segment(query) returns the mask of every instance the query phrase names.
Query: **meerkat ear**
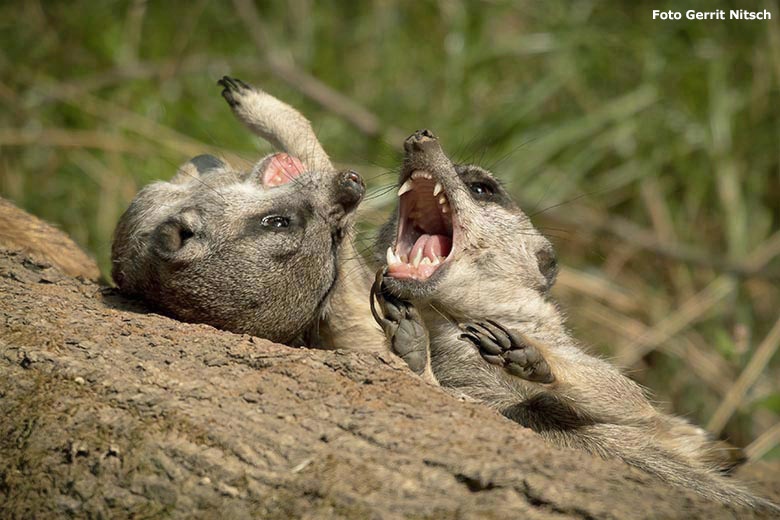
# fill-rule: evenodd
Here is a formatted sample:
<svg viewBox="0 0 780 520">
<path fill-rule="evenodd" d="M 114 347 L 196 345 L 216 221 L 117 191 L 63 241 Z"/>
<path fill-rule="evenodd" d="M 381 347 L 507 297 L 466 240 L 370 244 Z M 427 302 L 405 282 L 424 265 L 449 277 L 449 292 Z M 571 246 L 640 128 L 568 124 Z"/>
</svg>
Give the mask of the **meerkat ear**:
<svg viewBox="0 0 780 520">
<path fill-rule="evenodd" d="M 173 184 L 183 184 L 193 179 L 197 178 L 211 170 L 218 169 L 227 169 L 228 165 L 220 159 L 211 155 L 205 154 L 194 157 L 180 166 L 175 176 L 169 181 Z"/>
<path fill-rule="evenodd" d="M 540 272 L 547 281 L 545 291 L 549 291 L 555 282 L 558 270 L 558 265 L 554 250 L 551 243 L 545 239 L 543 246 L 536 252 L 537 265 Z"/>
<path fill-rule="evenodd" d="M 187 210 L 169 218 L 159 225 L 152 233 L 152 248 L 163 259 L 182 262 L 192 260 L 197 256 L 198 248 L 189 245 L 193 242 L 198 242 L 203 223 L 200 213 L 194 210 Z M 180 253 L 185 250 L 189 252 L 183 257 Z"/>
</svg>

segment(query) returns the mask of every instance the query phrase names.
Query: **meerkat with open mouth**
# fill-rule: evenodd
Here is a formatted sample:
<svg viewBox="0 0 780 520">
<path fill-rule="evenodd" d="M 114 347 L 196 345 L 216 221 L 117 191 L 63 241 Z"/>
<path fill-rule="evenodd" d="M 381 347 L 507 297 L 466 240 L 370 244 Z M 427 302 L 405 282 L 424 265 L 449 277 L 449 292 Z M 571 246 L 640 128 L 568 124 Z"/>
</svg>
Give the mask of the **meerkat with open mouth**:
<svg viewBox="0 0 780 520">
<path fill-rule="evenodd" d="M 601 456 L 618 457 L 673 484 L 684 486 L 722 502 L 775 510 L 776 506 L 752 494 L 720 474 L 735 464 L 733 455 L 720 442 L 711 440 L 705 431 L 680 418 L 657 411 L 639 386 L 608 363 L 586 353 L 566 329 L 564 317 L 548 294 L 558 270 L 552 246 L 489 172 L 477 166 L 452 164 L 431 132 L 422 129 L 406 139 L 397 210 L 380 232 L 376 250 L 377 259 L 387 266 L 378 272 L 370 297 L 375 317 L 386 332 L 392 349 L 418 374 L 456 393 L 478 400 L 560 446 L 580 448 Z"/>
</svg>

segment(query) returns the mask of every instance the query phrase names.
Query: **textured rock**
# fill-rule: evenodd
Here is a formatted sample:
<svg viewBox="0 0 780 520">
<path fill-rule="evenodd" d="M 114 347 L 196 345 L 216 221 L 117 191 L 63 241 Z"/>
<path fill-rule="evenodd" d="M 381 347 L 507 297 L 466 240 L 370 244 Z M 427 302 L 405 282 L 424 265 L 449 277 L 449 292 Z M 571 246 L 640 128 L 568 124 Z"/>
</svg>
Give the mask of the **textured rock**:
<svg viewBox="0 0 780 520">
<path fill-rule="evenodd" d="M 476 404 L 462 402 L 422 382 L 391 356 L 289 348 L 262 340 L 168 319 L 92 283 L 70 278 L 11 252 L 0 253 L 0 518 L 153 516 L 164 513 L 174 517 L 273 518 L 692 518 L 750 518 L 752 513 L 709 503 L 688 491 L 668 487 L 656 479 L 614 460 L 601 460 L 576 451 L 552 448 L 531 432 Z M 780 492 L 777 468 L 761 464 L 752 470 L 763 479 L 754 489 L 777 498 Z"/>
</svg>

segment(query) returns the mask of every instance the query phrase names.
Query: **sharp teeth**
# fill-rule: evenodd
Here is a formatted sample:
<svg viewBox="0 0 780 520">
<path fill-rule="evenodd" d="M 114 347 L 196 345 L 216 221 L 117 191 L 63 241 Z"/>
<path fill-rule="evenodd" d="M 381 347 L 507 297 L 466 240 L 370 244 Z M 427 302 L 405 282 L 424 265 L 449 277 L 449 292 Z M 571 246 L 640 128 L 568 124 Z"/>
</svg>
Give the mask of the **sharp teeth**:
<svg viewBox="0 0 780 520">
<path fill-rule="evenodd" d="M 444 213 L 448 213 L 450 210 L 449 204 L 445 203 L 441 205 L 441 212 Z"/>
<path fill-rule="evenodd" d="M 386 258 L 387 264 L 388 266 L 393 264 L 396 263 L 395 260 L 395 256 L 392 250 L 392 247 L 388 247 L 386 254 Z"/>
<path fill-rule="evenodd" d="M 439 204 L 443 205 L 447 203 L 447 199 L 446 195 L 442 194 L 439 198 L 438 200 Z"/>
<path fill-rule="evenodd" d="M 433 189 L 433 196 L 435 197 L 441 192 L 443 188 L 441 184 L 438 182 L 437 181 Z"/>
<path fill-rule="evenodd" d="M 412 190 L 413 188 L 413 183 L 412 179 L 407 179 L 404 183 L 399 189 L 398 194 L 399 197 L 405 193 Z"/>
<path fill-rule="evenodd" d="M 439 256 L 434 256 L 434 258 L 432 262 L 431 260 L 431 265 L 439 265 L 441 262 L 441 260 Z"/>
<path fill-rule="evenodd" d="M 412 261 L 412 263 L 415 268 L 419 267 L 420 263 L 422 259 L 423 252 L 423 248 L 421 247 L 420 247 L 414 257 Z"/>
</svg>

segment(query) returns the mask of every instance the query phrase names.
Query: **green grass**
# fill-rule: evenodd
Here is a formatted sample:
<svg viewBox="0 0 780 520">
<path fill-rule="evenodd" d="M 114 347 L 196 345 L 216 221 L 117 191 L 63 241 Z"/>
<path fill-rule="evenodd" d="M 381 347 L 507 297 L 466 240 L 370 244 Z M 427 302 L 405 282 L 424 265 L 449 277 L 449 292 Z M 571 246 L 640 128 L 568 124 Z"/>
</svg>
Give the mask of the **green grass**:
<svg viewBox="0 0 780 520">
<path fill-rule="evenodd" d="M 179 164 L 200 152 L 234 153 L 250 161 L 268 150 L 233 119 L 215 83 L 225 73 L 250 81 L 300 108 L 312 120 L 325 147 L 336 161 L 359 169 L 376 192 L 365 204 L 366 236 L 394 202 L 380 187 L 393 183 L 400 145 L 395 135 L 426 127 L 435 131 L 453 157 L 493 167 L 552 239 L 566 268 L 556 289 L 577 335 L 618 361 L 629 359 L 637 346 L 674 318 L 685 317 L 653 351 L 634 364 L 632 374 L 674 411 L 707 425 L 729 389 L 778 318 L 778 230 L 780 223 L 780 14 L 777 3 L 768 2 L 774 21 L 652 21 L 651 10 L 677 8 L 677 2 L 505 2 L 269 2 L 257 3 L 270 47 L 259 51 L 231 2 L 89 2 L 4 2 L 0 8 L 0 194 L 65 229 L 97 258 L 106 273 L 113 225 L 139 187 L 152 180 L 170 178 Z M 368 137 L 270 72 L 264 53 L 279 55 L 374 113 L 387 131 L 383 137 Z M 751 385 L 724 427 L 722 435 L 745 447 L 778 422 L 780 414 L 780 364 L 775 356 Z M 736 276 L 724 268 L 743 267 L 753 251 L 770 244 L 758 275 Z M 700 292 L 718 277 L 723 291 L 708 301 Z M 693 2 L 685 8 L 713 10 L 712 2 Z M 777 446 L 766 457 L 780 455 Z"/>
</svg>

